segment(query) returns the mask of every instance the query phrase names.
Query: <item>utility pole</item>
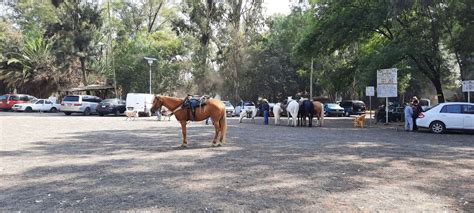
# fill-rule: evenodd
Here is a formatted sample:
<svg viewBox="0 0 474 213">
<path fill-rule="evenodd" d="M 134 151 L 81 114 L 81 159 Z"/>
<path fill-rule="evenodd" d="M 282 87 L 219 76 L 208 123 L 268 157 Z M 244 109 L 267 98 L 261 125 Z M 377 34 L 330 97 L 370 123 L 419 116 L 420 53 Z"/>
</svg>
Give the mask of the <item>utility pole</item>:
<svg viewBox="0 0 474 213">
<path fill-rule="evenodd" d="M 108 17 L 108 40 L 108 44 L 107 44 L 109 47 L 107 50 L 106 55 L 106 66 L 109 70 L 111 68 L 113 72 L 114 86 L 115 99 L 116 98 L 118 98 L 117 87 L 116 74 L 114 66 L 113 46 L 112 41 L 112 35 L 111 37 L 112 32 L 111 21 L 110 4 L 110 0 L 107 1 Z M 109 64 L 107 60 L 107 57 L 108 53 L 110 47 L 111 56 L 111 58 L 112 66 L 109 66 Z"/>
</svg>

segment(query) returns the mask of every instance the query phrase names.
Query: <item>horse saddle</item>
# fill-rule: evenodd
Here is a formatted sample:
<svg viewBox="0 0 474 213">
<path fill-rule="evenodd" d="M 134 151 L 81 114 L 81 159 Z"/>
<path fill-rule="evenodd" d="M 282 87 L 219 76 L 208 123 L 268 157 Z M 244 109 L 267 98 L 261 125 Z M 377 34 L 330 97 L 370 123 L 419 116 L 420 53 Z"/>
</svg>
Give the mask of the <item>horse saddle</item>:
<svg viewBox="0 0 474 213">
<path fill-rule="evenodd" d="M 200 96 L 192 95 L 194 96 L 189 95 L 185 100 L 183 104 L 183 108 L 188 108 L 194 111 L 195 108 L 204 106 L 205 105 L 206 105 L 209 98 L 208 96 Z"/>
</svg>

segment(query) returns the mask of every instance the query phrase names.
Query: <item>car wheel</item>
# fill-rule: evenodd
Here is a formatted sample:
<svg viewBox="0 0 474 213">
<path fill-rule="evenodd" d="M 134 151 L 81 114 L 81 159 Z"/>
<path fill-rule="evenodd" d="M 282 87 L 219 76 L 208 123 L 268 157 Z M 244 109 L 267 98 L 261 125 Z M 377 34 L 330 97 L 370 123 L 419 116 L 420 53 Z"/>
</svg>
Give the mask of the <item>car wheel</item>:
<svg viewBox="0 0 474 213">
<path fill-rule="evenodd" d="M 99 113 L 99 116 L 104 116 L 104 114 L 103 113 Z"/>
<path fill-rule="evenodd" d="M 31 107 L 27 107 L 27 109 L 26 107 L 24 111 L 27 112 L 32 112 L 32 108 Z"/>
<path fill-rule="evenodd" d="M 50 109 L 50 112 L 55 113 L 57 112 L 57 109 L 54 107 Z"/>
<path fill-rule="evenodd" d="M 117 108 L 114 112 L 115 117 L 116 116 L 119 116 L 120 114 L 120 112 Z"/>
<path fill-rule="evenodd" d="M 67 115 L 71 115 L 71 112 L 64 112 L 66 116 Z"/>
<path fill-rule="evenodd" d="M 348 117 L 350 116 L 349 112 L 345 112 L 345 116 Z"/>
<path fill-rule="evenodd" d="M 445 132 L 446 130 L 445 124 L 443 122 L 439 121 L 435 121 L 430 124 L 430 128 L 431 132 L 432 132 L 436 134 L 441 134 Z"/>
<path fill-rule="evenodd" d="M 90 108 L 86 108 L 83 114 L 86 116 L 90 115 L 91 111 L 90 112 Z"/>
</svg>

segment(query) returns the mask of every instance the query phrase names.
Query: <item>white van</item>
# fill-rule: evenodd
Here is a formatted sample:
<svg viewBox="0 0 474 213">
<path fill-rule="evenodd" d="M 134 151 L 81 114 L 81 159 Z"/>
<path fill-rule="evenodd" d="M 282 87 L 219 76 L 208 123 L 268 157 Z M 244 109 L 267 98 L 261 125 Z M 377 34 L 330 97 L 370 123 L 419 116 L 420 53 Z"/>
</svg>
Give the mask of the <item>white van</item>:
<svg viewBox="0 0 474 213">
<path fill-rule="evenodd" d="M 126 99 L 126 107 L 127 111 L 136 111 L 140 114 L 142 115 L 151 116 L 151 111 L 150 111 L 154 99 L 154 95 L 150 94 L 140 93 L 128 93 Z"/>
<path fill-rule="evenodd" d="M 96 110 L 97 105 L 103 100 L 99 98 L 99 97 L 87 95 L 67 95 L 69 96 L 65 96 L 61 104 L 60 111 L 64 112 L 66 116 L 67 115 L 71 115 L 73 113 L 81 113 L 84 115 L 89 115 L 95 113 L 97 113 Z"/>
</svg>

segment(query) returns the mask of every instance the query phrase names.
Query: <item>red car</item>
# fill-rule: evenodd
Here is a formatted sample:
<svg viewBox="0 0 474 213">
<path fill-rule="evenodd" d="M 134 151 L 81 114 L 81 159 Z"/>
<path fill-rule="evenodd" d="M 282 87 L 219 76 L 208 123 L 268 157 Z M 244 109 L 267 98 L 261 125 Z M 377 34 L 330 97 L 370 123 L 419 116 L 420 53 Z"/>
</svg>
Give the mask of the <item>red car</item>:
<svg viewBox="0 0 474 213">
<path fill-rule="evenodd" d="M 12 106 L 16 104 L 23 103 L 24 103 L 37 99 L 33 96 L 22 94 L 5 94 L 1 96 L 0 97 L 0 110 L 7 111 L 11 110 Z"/>
</svg>

